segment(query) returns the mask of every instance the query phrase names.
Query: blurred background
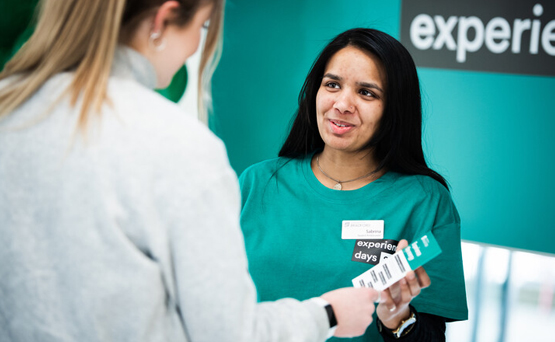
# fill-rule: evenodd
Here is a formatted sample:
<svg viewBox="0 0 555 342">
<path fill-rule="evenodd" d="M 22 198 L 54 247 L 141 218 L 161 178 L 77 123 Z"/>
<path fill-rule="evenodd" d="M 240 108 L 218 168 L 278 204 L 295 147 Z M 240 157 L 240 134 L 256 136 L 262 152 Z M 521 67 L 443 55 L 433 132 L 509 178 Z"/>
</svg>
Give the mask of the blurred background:
<svg viewBox="0 0 555 342">
<path fill-rule="evenodd" d="M 412 54 L 418 67 L 424 106 L 424 147 L 428 163 L 447 179 L 462 220 L 463 255 L 469 310 L 469 321 L 448 324 L 447 341 L 555 341 L 554 335 L 549 329 L 555 322 L 555 134 L 551 133 L 555 125 L 555 3 L 551 0 L 480 0 L 395 0 L 385 1 L 363 0 L 289 0 L 275 1 L 253 0 L 226 0 L 223 55 L 213 80 L 213 111 L 208 125 L 226 144 L 231 163 L 238 175 L 251 164 L 276 156 L 285 136 L 297 105 L 297 97 L 307 73 L 322 48 L 337 34 L 353 27 L 369 27 L 384 31 L 399 39 Z M 0 4 L 0 67 L 23 44 L 33 30 L 33 15 L 37 0 L 3 0 Z M 190 59 L 167 89 L 158 91 L 181 106 L 190 116 L 196 113 L 198 54 Z"/>
</svg>

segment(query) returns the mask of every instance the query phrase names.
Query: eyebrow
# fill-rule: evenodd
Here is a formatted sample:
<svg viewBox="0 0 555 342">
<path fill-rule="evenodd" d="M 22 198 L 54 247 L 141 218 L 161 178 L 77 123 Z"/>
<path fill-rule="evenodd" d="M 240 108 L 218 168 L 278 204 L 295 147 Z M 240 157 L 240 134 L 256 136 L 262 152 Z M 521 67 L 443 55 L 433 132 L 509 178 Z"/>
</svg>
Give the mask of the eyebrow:
<svg viewBox="0 0 555 342">
<path fill-rule="evenodd" d="M 376 89 L 382 92 L 383 93 L 384 92 L 383 89 L 376 84 L 375 83 L 361 82 L 356 82 L 357 85 L 363 87 Z M 328 73 L 324 75 L 323 78 L 329 78 L 333 80 L 339 81 L 343 80 L 341 79 L 343 78 L 334 74 Z"/>
</svg>

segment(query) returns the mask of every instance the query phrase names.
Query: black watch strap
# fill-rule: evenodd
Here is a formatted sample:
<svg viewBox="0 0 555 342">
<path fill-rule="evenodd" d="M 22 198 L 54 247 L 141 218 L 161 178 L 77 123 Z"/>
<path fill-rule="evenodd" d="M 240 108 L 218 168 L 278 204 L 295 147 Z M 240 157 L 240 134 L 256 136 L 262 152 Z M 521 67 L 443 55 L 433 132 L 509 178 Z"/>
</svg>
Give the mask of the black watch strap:
<svg viewBox="0 0 555 342">
<path fill-rule="evenodd" d="M 332 306 L 330 305 L 332 304 L 327 304 L 325 307 L 326 312 L 328 317 L 329 325 L 330 328 L 337 326 L 337 320 Z"/>
<path fill-rule="evenodd" d="M 314 297 L 309 300 L 313 302 L 325 310 L 329 325 L 328 330 L 327 338 L 334 336 L 335 331 L 337 328 L 337 324 L 338 324 L 333 308 L 329 302 L 320 297 Z"/>
</svg>

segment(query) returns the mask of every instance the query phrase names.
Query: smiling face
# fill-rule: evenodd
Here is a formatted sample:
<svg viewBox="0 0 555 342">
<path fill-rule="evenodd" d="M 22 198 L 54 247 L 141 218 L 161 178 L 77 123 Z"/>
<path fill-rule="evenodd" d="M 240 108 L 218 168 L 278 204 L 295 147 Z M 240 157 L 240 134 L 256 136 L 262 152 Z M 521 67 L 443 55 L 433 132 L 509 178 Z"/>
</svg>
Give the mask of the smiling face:
<svg viewBox="0 0 555 342">
<path fill-rule="evenodd" d="M 385 104 L 385 73 L 380 61 L 376 57 L 353 46 L 347 46 L 333 55 L 326 66 L 322 81 L 316 97 L 316 108 L 318 128 L 321 137 L 325 144 L 324 150 L 329 151 L 333 150 L 339 152 L 360 152 L 376 131 L 383 113 Z"/>
</svg>

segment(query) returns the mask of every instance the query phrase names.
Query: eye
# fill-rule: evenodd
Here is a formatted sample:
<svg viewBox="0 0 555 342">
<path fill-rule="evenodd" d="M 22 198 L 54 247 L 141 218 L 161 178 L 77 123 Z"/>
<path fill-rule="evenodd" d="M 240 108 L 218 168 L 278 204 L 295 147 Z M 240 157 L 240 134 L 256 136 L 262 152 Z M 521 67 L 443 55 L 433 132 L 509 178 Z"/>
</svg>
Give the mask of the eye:
<svg viewBox="0 0 555 342">
<path fill-rule="evenodd" d="M 363 95 L 364 97 L 375 98 L 379 98 L 376 94 L 366 89 L 361 89 L 360 91 L 359 89 L 359 94 Z"/>
<path fill-rule="evenodd" d="M 325 83 L 325 87 L 333 89 L 339 89 L 340 87 L 338 83 L 336 82 L 330 81 Z"/>
</svg>

